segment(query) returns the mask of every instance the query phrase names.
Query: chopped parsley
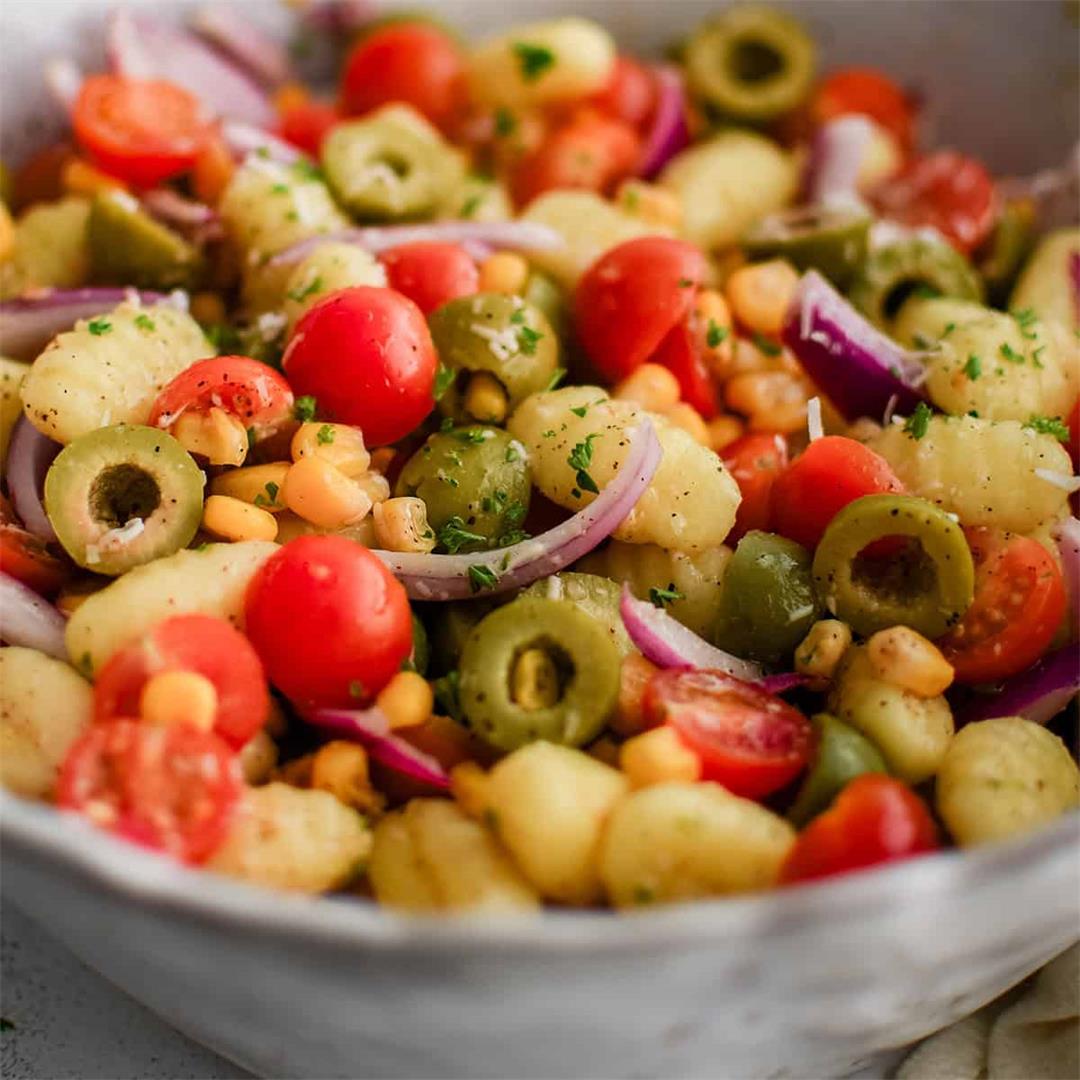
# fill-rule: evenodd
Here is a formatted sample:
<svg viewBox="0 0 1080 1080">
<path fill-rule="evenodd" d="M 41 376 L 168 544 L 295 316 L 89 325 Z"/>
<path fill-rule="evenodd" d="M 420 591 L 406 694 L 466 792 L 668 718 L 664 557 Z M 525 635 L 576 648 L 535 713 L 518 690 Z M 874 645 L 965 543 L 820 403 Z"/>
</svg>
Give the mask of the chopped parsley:
<svg viewBox="0 0 1080 1080">
<path fill-rule="evenodd" d="M 93 319 L 88 323 L 87 328 L 92 336 L 102 336 L 112 331 L 112 323 L 107 319 L 102 317 Z"/>
<path fill-rule="evenodd" d="M 559 367 L 553 373 L 544 388 L 544 392 L 554 391 L 560 385 L 567 375 L 567 368 Z"/>
<path fill-rule="evenodd" d="M 583 418 L 586 416 L 588 409 L 588 405 L 584 405 L 579 407 L 573 407 L 570 411 L 578 417 Z"/>
<path fill-rule="evenodd" d="M 277 195 L 288 194 L 290 190 L 289 186 L 284 183 L 275 183 L 270 189 L 270 193 Z"/>
<path fill-rule="evenodd" d="M 663 608 L 667 604 L 678 600 L 685 599 L 685 595 L 675 587 L 673 582 L 667 588 L 651 587 L 649 590 L 649 598 L 653 605 L 659 608 Z"/>
<path fill-rule="evenodd" d="M 299 287 L 289 290 L 287 294 L 288 298 L 296 302 L 301 302 L 321 290 L 323 285 L 321 276 L 317 276 L 305 286 Z"/>
<path fill-rule="evenodd" d="M 588 471 L 593 455 L 593 441 L 599 437 L 599 433 L 591 433 L 583 441 L 576 444 L 567 458 L 567 463 L 576 473 L 575 479 L 577 486 L 574 490 L 574 497 L 580 498 L 581 490 L 588 491 L 595 494 L 599 494 L 599 489 Z"/>
<path fill-rule="evenodd" d="M 1068 442 L 1071 433 L 1068 426 L 1061 418 L 1035 415 L 1030 418 L 1023 426 L 1039 433 L 1051 435 L 1063 442 Z"/>
<path fill-rule="evenodd" d="M 481 193 L 474 193 L 467 198 L 463 203 L 459 212 L 460 217 L 466 219 L 471 218 L 482 203 L 483 197 Z"/>
<path fill-rule="evenodd" d="M 505 463 L 512 463 L 520 460 L 520 454 L 518 450 L 513 444 L 507 447 L 505 454 Z"/>
<path fill-rule="evenodd" d="M 308 181 L 322 181 L 326 178 L 321 168 L 313 162 L 306 160 L 300 160 L 293 163 L 290 167 L 293 173 L 301 179 Z"/>
<path fill-rule="evenodd" d="M 710 349 L 717 349 L 727 337 L 729 332 L 727 328 L 719 325 L 715 320 L 710 318 L 708 324 L 706 339 L 706 343 Z"/>
<path fill-rule="evenodd" d="M 902 430 L 916 440 L 920 440 L 927 432 L 932 412 L 929 406 L 924 402 L 919 402 L 912 414 L 906 421 Z"/>
<path fill-rule="evenodd" d="M 1025 363 L 1025 359 L 1023 355 L 1018 353 L 1007 343 L 1001 343 L 999 350 L 1002 357 L 1012 363 L 1021 364 Z"/>
<path fill-rule="evenodd" d="M 350 680 L 348 689 L 350 697 L 357 699 L 366 699 L 368 695 L 367 689 L 362 681 L 358 679 Z"/>
<path fill-rule="evenodd" d="M 477 564 L 469 565 L 468 573 L 471 591 L 476 592 L 486 589 L 493 589 L 499 581 L 498 574 L 488 566 Z"/>
<path fill-rule="evenodd" d="M 519 308 L 512 313 L 509 319 L 510 324 L 520 325 L 524 323 L 525 319 L 525 313 L 523 308 Z"/>
<path fill-rule="evenodd" d="M 444 547 L 448 553 L 455 554 L 468 544 L 477 543 L 487 545 L 487 537 L 467 529 L 464 521 L 460 516 L 454 515 L 439 529 L 437 535 L 438 543 Z"/>
<path fill-rule="evenodd" d="M 509 547 L 529 538 L 530 534 L 519 527 L 509 529 L 499 536 L 497 543 L 499 547 Z"/>
<path fill-rule="evenodd" d="M 459 698 L 459 691 L 460 673 L 456 670 L 451 670 L 446 675 L 434 680 L 432 686 L 435 698 L 442 710 L 448 715 L 459 722 L 464 723 L 465 721 Z"/>
<path fill-rule="evenodd" d="M 519 345 L 520 351 L 525 355 L 530 356 L 535 355 L 538 343 L 544 336 L 541 332 L 537 331 L 530 327 L 522 325 L 518 331 Z"/>
<path fill-rule="evenodd" d="M 981 376 L 982 370 L 981 361 L 978 355 L 974 354 L 970 354 L 962 369 L 964 374 L 969 380 L 973 381 L 977 380 Z"/>
<path fill-rule="evenodd" d="M 313 420 L 316 414 L 317 406 L 317 402 L 315 397 L 310 395 L 304 395 L 296 399 L 294 405 L 293 414 L 295 419 L 303 423 L 309 422 Z"/>
<path fill-rule="evenodd" d="M 279 489 L 279 485 L 272 481 L 268 481 L 265 485 L 266 496 L 260 493 L 255 496 L 254 505 L 261 507 L 266 507 L 275 505 Z"/>
<path fill-rule="evenodd" d="M 334 442 L 336 432 L 332 425 L 328 424 L 323 424 L 319 429 L 316 436 L 318 445 L 328 445 Z"/>
<path fill-rule="evenodd" d="M 1034 367 L 1038 369 L 1043 369 L 1044 367 L 1039 355 L 1044 351 L 1046 345 L 1040 345 L 1033 351 L 1031 359 Z"/>
<path fill-rule="evenodd" d="M 258 440 L 257 434 L 254 427 L 248 427 L 246 430 L 247 442 L 249 451 L 254 448 Z"/>
<path fill-rule="evenodd" d="M 514 502 L 507 507 L 504 514 L 504 520 L 512 525 L 519 525 L 524 519 L 526 512 L 526 507 L 524 503 L 520 502 Z"/>
<path fill-rule="evenodd" d="M 518 60 L 522 77 L 527 82 L 535 82 L 547 71 L 555 65 L 556 59 L 555 55 L 549 48 L 525 42 L 515 42 L 512 49 Z"/>
<path fill-rule="evenodd" d="M 755 332 L 752 338 L 753 343 L 761 352 L 767 356 L 774 357 L 780 355 L 782 350 L 780 345 L 764 336 L 759 332 Z"/>
<path fill-rule="evenodd" d="M 945 326 L 941 335 L 941 340 L 943 340 L 951 334 L 956 328 L 956 322 L 948 322 Z"/>
<path fill-rule="evenodd" d="M 494 117 L 494 130 L 497 137 L 504 138 L 510 136 L 516 131 L 518 124 L 517 120 L 512 111 L 505 107 L 499 107 L 496 111 Z"/>
<path fill-rule="evenodd" d="M 219 354 L 228 354 L 240 349 L 240 335 L 228 324 L 221 323 L 208 325 L 204 329 L 204 333 Z"/>
<path fill-rule="evenodd" d="M 1038 336 L 1032 329 L 1032 324 L 1037 320 L 1037 316 L 1035 312 L 1031 307 L 1012 312 L 1013 317 L 1019 326 L 1022 336 L 1030 340 L 1034 339 Z"/>
<path fill-rule="evenodd" d="M 488 440 L 487 429 L 480 427 L 473 427 L 457 430 L 452 432 L 453 437 L 459 441 L 468 444 L 481 444 Z"/>
<path fill-rule="evenodd" d="M 153 319 L 145 313 L 141 313 L 134 320 L 135 326 L 144 331 L 153 333 L 156 329 L 156 325 Z"/>
<path fill-rule="evenodd" d="M 911 296 L 922 299 L 933 299 L 942 296 L 941 292 L 926 282 L 919 282 L 912 291 Z"/>
<path fill-rule="evenodd" d="M 455 380 L 457 374 L 455 370 L 440 363 L 435 376 L 433 391 L 433 397 L 435 401 L 439 401 L 447 392 Z"/>
</svg>

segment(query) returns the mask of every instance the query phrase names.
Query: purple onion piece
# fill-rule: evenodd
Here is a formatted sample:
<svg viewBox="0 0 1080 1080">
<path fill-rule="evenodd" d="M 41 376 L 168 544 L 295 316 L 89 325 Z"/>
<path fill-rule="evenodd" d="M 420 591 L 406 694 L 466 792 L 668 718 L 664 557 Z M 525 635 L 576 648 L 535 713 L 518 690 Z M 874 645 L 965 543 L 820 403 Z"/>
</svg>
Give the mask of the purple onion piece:
<svg viewBox="0 0 1080 1080">
<path fill-rule="evenodd" d="M 67 660 L 67 653 L 65 642 L 65 619 L 58 609 L 15 578 L 0 571 L 0 640 L 9 645 L 32 648 L 58 659 Z"/>
<path fill-rule="evenodd" d="M 286 47 L 263 32 L 260 27 L 242 16 L 237 9 L 240 5 L 220 3 L 199 8 L 190 26 L 199 35 L 223 53 L 251 77 L 267 88 L 273 88 L 294 78 Z"/>
<path fill-rule="evenodd" d="M 668 161 L 688 145 L 690 140 L 686 119 L 686 93 L 682 74 L 678 69 L 669 65 L 658 65 L 653 69 L 657 88 L 656 103 L 650 127 L 645 137 L 637 172 L 642 178 L 651 179 L 661 171 Z"/>
<path fill-rule="evenodd" d="M 9 446 L 5 467 L 5 473 L 14 510 L 27 530 L 45 541 L 55 541 L 57 537 L 43 505 L 42 497 L 45 477 L 53 461 L 63 447 L 38 431 L 24 415 L 16 421 Z"/>
<path fill-rule="evenodd" d="M 1007 680 L 997 693 L 974 695 L 957 708 L 958 720 L 964 724 L 997 717 L 1019 716 L 1039 724 L 1046 724 L 1058 714 L 1080 690 L 1080 651 L 1074 643 L 1050 653 L 1028 670 Z"/>
</svg>

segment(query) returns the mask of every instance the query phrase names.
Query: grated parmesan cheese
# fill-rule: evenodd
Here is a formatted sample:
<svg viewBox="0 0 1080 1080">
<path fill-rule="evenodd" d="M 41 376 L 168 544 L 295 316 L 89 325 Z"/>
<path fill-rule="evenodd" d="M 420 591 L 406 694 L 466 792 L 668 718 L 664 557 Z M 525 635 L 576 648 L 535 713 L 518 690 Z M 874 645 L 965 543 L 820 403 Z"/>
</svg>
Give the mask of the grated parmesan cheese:
<svg viewBox="0 0 1080 1080">
<path fill-rule="evenodd" d="M 1074 476 L 1044 468 L 1035 468 L 1034 474 L 1045 481 L 1071 494 L 1080 490 L 1080 476 Z"/>
<path fill-rule="evenodd" d="M 816 396 L 807 401 L 807 422 L 810 443 L 824 436 L 820 398 Z"/>
</svg>

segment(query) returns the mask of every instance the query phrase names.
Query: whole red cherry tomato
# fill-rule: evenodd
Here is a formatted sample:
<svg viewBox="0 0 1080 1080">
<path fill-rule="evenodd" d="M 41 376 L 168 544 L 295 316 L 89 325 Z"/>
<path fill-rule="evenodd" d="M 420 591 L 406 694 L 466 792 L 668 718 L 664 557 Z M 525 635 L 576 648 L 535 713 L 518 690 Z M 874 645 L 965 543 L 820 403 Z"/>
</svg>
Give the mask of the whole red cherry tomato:
<svg viewBox="0 0 1080 1080">
<path fill-rule="evenodd" d="M 914 140 L 915 106 L 911 99 L 894 81 L 876 69 L 855 67 L 837 70 L 825 78 L 816 92 L 810 107 L 811 115 L 816 122 L 823 123 L 842 115 L 861 114 L 869 117 L 895 137 L 905 153 L 910 151 Z"/>
<path fill-rule="evenodd" d="M 479 273 L 474 261 L 462 248 L 454 244 L 431 242 L 414 242 L 387 250 L 378 257 L 386 270 L 389 286 L 415 302 L 426 316 L 449 300 L 475 293 L 478 289 Z"/>
<path fill-rule="evenodd" d="M 607 84 L 587 100 L 589 105 L 638 129 L 642 128 L 651 115 L 655 104 L 656 92 L 655 80 L 646 66 L 626 55 L 618 55 Z"/>
<path fill-rule="evenodd" d="M 721 453 L 722 459 L 739 486 L 742 497 L 728 543 L 733 543 L 752 530 L 769 531 L 772 519 L 771 507 L 773 486 L 777 478 L 788 465 L 788 450 L 785 437 L 778 433 L 761 432 L 746 434 L 724 448 Z"/>
<path fill-rule="evenodd" d="M 277 132 L 282 138 L 314 157 L 319 157 L 323 140 L 332 128 L 343 119 L 334 106 L 328 103 L 315 100 L 294 102 L 282 110 L 278 123 Z"/>
<path fill-rule="evenodd" d="M 52 598 L 71 575 L 70 565 L 53 555 L 41 539 L 16 525 L 2 524 L 0 528 L 0 571 L 16 579 L 43 596 Z"/>
</svg>

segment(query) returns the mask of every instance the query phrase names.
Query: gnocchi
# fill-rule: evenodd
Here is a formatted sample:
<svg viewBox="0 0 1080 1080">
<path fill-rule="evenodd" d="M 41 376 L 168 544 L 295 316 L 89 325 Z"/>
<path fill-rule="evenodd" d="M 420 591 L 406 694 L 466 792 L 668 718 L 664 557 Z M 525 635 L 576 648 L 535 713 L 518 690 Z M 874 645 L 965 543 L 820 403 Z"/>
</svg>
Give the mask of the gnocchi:
<svg viewBox="0 0 1080 1080">
<path fill-rule="evenodd" d="M 22 402 L 20 394 L 20 388 L 29 370 L 29 366 L 0 356 L 0 468 L 4 465 L 11 436 L 15 425 L 22 412 Z"/>
<path fill-rule="evenodd" d="M 286 282 L 282 307 L 290 330 L 307 310 L 330 293 L 340 289 L 355 286 L 385 287 L 387 283 L 385 269 L 369 252 L 359 246 L 329 241 L 318 247 L 292 270 Z"/>
<path fill-rule="evenodd" d="M 10 259 L 0 265 L 0 299 L 10 299 L 30 289 L 49 287 L 73 288 L 84 284 L 89 274 L 90 258 L 87 230 L 90 208 L 89 200 L 79 197 L 69 197 L 55 202 L 38 204 L 23 214 L 14 226 L 14 249 Z"/>
</svg>

